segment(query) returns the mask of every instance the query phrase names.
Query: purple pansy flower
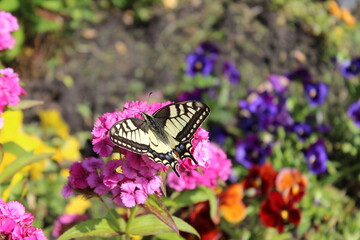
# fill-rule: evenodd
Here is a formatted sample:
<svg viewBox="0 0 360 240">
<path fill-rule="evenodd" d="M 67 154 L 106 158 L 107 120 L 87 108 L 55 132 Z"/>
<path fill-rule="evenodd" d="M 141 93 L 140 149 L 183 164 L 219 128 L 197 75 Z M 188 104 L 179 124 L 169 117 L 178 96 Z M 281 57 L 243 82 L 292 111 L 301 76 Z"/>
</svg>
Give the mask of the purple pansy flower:
<svg viewBox="0 0 360 240">
<path fill-rule="evenodd" d="M 289 82 L 290 84 L 290 79 L 287 77 L 282 75 L 270 74 L 268 78 L 269 82 L 271 83 L 273 87 L 275 92 L 279 94 L 282 94 L 288 90 Z"/>
<path fill-rule="evenodd" d="M 348 115 L 354 122 L 359 128 L 360 126 L 360 99 L 353 103 L 352 103 L 348 109 L 347 113 Z"/>
<path fill-rule="evenodd" d="M 312 77 L 307 69 L 303 68 L 301 68 L 286 74 L 286 77 L 291 80 L 298 80 L 302 82 L 303 83 L 311 82 L 312 81 Z"/>
<path fill-rule="evenodd" d="M 225 141 L 228 134 L 225 128 L 221 126 L 215 126 L 210 128 L 209 137 L 212 143 L 213 142 L 214 142 L 220 145 L 222 145 Z"/>
<path fill-rule="evenodd" d="M 302 123 L 295 123 L 292 127 L 292 131 L 297 134 L 300 140 L 303 141 L 309 138 L 312 132 L 312 126 L 304 122 L 300 122 Z"/>
<path fill-rule="evenodd" d="M 311 173 L 315 174 L 319 174 L 325 172 L 327 168 L 326 164 L 328 159 L 327 153 L 322 139 L 319 139 L 313 144 L 305 151 L 305 156 L 308 167 Z"/>
<path fill-rule="evenodd" d="M 202 94 L 209 89 L 205 88 L 195 88 L 194 90 L 186 92 L 183 92 L 178 95 L 177 98 L 178 101 L 198 100 L 200 101 L 202 98 Z"/>
<path fill-rule="evenodd" d="M 279 126 L 286 126 L 292 123 L 292 119 L 286 107 L 286 99 L 281 97 L 277 98 L 268 92 L 264 92 L 260 93 L 254 93 L 250 94 L 247 100 L 239 100 L 239 107 L 241 110 L 241 114 L 240 127 L 245 131 L 251 130 L 256 131 L 268 130 L 272 131 Z"/>
<path fill-rule="evenodd" d="M 326 84 L 324 83 L 311 83 L 309 82 L 304 84 L 303 85 L 305 93 L 305 94 L 311 106 L 318 106 L 323 104 L 327 96 L 328 92 L 328 88 Z"/>
<path fill-rule="evenodd" d="M 342 75 L 346 78 L 351 78 L 359 74 L 360 72 L 360 58 L 355 58 L 351 60 L 347 59 L 338 64 L 338 67 Z"/>
<path fill-rule="evenodd" d="M 237 68 L 234 62 L 230 61 L 224 61 L 223 64 L 223 75 L 233 84 L 238 84 L 240 80 L 240 72 Z"/>
<path fill-rule="evenodd" d="M 271 154 L 272 150 L 271 146 L 262 142 L 257 134 L 253 134 L 248 136 L 245 140 L 241 141 L 238 142 L 236 146 L 236 153 L 235 157 L 236 161 L 243 165 L 244 166 L 248 169 L 249 169 L 255 165 L 262 165 L 264 164 L 267 157 Z"/>
<path fill-rule="evenodd" d="M 210 75 L 213 70 L 215 64 L 218 57 L 219 51 L 216 46 L 215 46 L 210 43 L 205 42 L 200 45 L 194 52 L 190 54 L 186 57 L 186 61 L 187 65 L 186 72 L 189 76 L 194 76 L 198 73 L 200 73 L 205 76 L 206 76 Z"/>
</svg>

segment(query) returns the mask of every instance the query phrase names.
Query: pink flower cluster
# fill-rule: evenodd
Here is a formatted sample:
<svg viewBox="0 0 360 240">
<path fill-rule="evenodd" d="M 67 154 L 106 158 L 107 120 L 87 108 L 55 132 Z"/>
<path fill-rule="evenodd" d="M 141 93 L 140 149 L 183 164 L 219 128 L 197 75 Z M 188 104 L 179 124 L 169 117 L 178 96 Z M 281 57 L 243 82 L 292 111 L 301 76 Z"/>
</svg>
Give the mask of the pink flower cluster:
<svg viewBox="0 0 360 240">
<path fill-rule="evenodd" d="M 64 188 L 62 193 L 64 197 L 70 196 L 74 191 L 99 195 L 110 194 L 113 201 L 120 206 L 132 207 L 138 204 L 144 203 L 150 194 L 156 194 L 161 195 L 161 189 L 162 179 L 159 175 L 159 171 L 167 171 L 166 167 L 149 159 L 146 155 L 142 155 L 121 149 L 124 159 L 112 160 L 106 163 L 101 159 L 91 158 L 87 158 L 82 162 L 75 162 L 70 168 L 70 175 L 68 179 L 68 183 Z M 203 171 L 205 176 L 203 176 L 195 170 L 197 167 L 190 159 L 186 159 L 180 164 L 179 169 L 182 178 L 178 178 L 175 173 L 171 172 L 168 181 L 174 189 L 193 189 L 199 185 L 214 187 L 219 179 L 226 180 L 230 173 L 231 164 L 223 151 L 214 145 L 210 144 L 208 138 L 208 132 L 200 128 L 194 135 L 192 142 L 192 153 L 194 157 Z M 110 156 L 113 152 L 115 147 L 109 138 L 109 129 L 117 122 L 130 117 L 141 118 L 141 112 L 152 114 L 159 109 L 171 103 L 171 102 L 149 104 L 144 101 L 126 102 L 122 112 L 116 111 L 112 113 L 106 113 L 97 120 L 92 132 L 93 138 L 93 150 L 101 156 L 106 157 Z"/>
<path fill-rule="evenodd" d="M 0 11 L 0 50 L 9 49 L 13 49 L 15 42 L 16 44 L 16 40 L 12 37 L 11 32 L 15 31 L 19 29 L 19 26 L 17 20 L 13 15 L 9 13 L 4 11 Z"/>
<path fill-rule="evenodd" d="M 3 202 L 0 198 L 0 239 L 17 240 L 45 240 L 47 239 L 42 230 L 35 227 L 31 226 L 34 218 L 30 213 L 25 213 L 25 207 L 20 203 L 15 201 L 11 201 L 7 203 Z"/>
<path fill-rule="evenodd" d="M 131 152 L 125 151 L 125 159 L 113 160 L 109 161 L 105 165 L 103 159 L 91 158 L 86 158 L 81 162 L 76 162 L 71 165 L 70 170 L 70 175 L 68 178 L 68 184 L 63 189 L 62 193 L 65 198 L 73 194 L 73 191 L 81 192 L 88 195 L 91 194 L 104 195 L 110 193 L 113 201 L 120 206 L 132 207 L 138 204 L 143 204 L 146 200 L 148 195 L 154 193 L 161 194 L 160 187 L 162 181 L 160 176 L 156 176 L 161 167 L 161 165 L 155 163 L 148 159 L 142 159 L 142 156 Z"/>
<path fill-rule="evenodd" d="M 195 149 L 194 156 L 197 160 L 201 156 L 208 159 L 205 166 L 203 166 L 199 163 L 201 169 L 203 173 L 202 174 L 196 170 L 195 170 L 194 166 L 190 167 L 189 166 L 190 161 L 187 160 L 182 163 L 179 167 L 181 174 L 181 178 L 178 178 L 174 172 L 169 172 L 167 179 L 167 183 L 169 186 L 177 191 L 182 191 L 186 189 L 190 190 L 194 189 L 198 186 L 205 186 L 211 188 L 215 188 L 218 184 L 218 180 L 226 181 L 230 175 L 231 171 L 231 160 L 227 158 L 227 157 L 224 151 L 216 145 L 208 142 L 209 143 L 201 143 L 201 146 Z"/>
<path fill-rule="evenodd" d="M 14 106 L 15 106 L 19 103 L 21 95 L 25 95 L 26 93 L 25 91 L 20 85 L 18 74 L 13 71 L 14 70 L 10 68 L 6 68 L 4 69 L 0 69 L 0 114 L 2 113 L 7 105 Z M 0 116 L 0 128 L 2 128 L 3 124 L 3 120 Z"/>
</svg>

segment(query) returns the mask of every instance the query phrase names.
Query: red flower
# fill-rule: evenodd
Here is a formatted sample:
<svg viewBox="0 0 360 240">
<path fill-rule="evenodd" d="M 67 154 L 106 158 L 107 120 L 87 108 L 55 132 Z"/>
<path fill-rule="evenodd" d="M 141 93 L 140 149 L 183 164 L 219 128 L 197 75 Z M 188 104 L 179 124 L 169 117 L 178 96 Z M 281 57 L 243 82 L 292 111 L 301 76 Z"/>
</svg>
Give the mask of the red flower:
<svg viewBox="0 0 360 240">
<path fill-rule="evenodd" d="M 261 166 L 257 165 L 254 166 L 249 170 L 248 175 L 242 182 L 243 186 L 244 186 L 244 190 L 255 189 L 255 196 L 260 195 L 266 195 L 271 192 L 271 191 L 275 184 L 275 180 L 277 175 L 277 173 L 269 162 L 266 162 L 265 164 Z"/>
<path fill-rule="evenodd" d="M 291 201 L 287 203 L 284 200 L 281 194 L 277 192 L 273 192 L 269 194 L 269 199 L 261 203 L 260 210 L 260 219 L 265 226 L 272 227 L 276 227 L 279 233 L 284 232 L 284 225 L 289 223 L 293 223 L 296 227 L 300 223 L 301 215 L 300 210 L 294 207 L 294 203 Z"/>
<path fill-rule="evenodd" d="M 214 223 L 211 219 L 210 214 L 210 208 L 208 200 L 207 202 L 201 202 L 196 204 L 190 214 L 189 219 L 189 223 L 197 230 L 200 235 L 200 239 L 205 240 L 213 240 L 220 239 L 222 234 L 220 231 L 218 224 Z M 185 235 L 186 239 L 198 239 L 191 235 Z"/>
</svg>

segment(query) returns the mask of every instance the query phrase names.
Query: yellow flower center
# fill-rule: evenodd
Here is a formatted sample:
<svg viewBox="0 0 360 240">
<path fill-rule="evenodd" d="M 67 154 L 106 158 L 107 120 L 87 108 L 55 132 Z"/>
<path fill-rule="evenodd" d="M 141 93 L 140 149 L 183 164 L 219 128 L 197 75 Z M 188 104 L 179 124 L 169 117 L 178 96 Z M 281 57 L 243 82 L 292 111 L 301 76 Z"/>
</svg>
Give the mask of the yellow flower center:
<svg viewBox="0 0 360 240">
<path fill-rule="evenodd" d="M 262 182 L 260 178 L 256 178 L 253 182 L 253 183 L 256 188 L 260 187 Z"/>
<path fill-rule="evenodd" d="M 300 186 L 297 184 L 295 184 L 292 188 L 292 192 L 294 195 L 298 194 L 300 190 Z"/>
<path fill-rule="evenodd" d="M 123 166 L 120 166 L 116 168 L 116 172 L 118 173 L 123 174 L 122 167 Z"/>
<path fill-rule="evenodd" d="M 287 220 L 289 218 L 289 214 L 287 210 L 282 210 L 280 214 L 281 214 L 282 219 Z"/>
</svg>

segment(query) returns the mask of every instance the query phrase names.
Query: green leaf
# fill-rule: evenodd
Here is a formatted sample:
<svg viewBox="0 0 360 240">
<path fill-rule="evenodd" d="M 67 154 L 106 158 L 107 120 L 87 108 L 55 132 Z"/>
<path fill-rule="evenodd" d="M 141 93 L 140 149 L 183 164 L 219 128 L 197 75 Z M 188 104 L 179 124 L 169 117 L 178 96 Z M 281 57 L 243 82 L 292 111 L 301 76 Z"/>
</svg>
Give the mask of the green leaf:
<svg viewBox="0 0 360 240">
<path fill-rule="evenodd" d="M 35 29 L 39 32 L 43 33 L 44 32 L 51 32 L 55 31 L 60 30 L 63 25 L 61 22 L 58 22 L 51 20 L 43 18 L 39 18 L 37 24 L 35 25 Z"/>
<path fill-rule="evenodd" d="M 87 237 L 92 237 L 96 236 L 101 237 L 109 237 L 123 235 L 126 223 L 121 217 L 117 221 L 107 218 L 103 218 L 101 219 L 93 219 L 81 222 L 77 224 L 68 230 L 59 237 L 58 240 L 64 240 L 76 238 Z M 117 226 L 120 226 L 121 232 L 116 231 L 113 224 L 117 224 Z"/>
<path fill-rule="evenodd" d="M 20 101 L 18 105 L 13 107 L 9 107 L 10 110 L 21 110 L 30 108 L 36 106 L 42 105 L 44 103 L 43 101 L 35 100 L 23 100 L 21 101 Z"/>
<path fill-rule="evenodd" d="M 203 187 L 199 187 L 199 189 L 200 189 L 205 193 L 208 198 L 210 207 L 210 215 L 211 219 L 215 222 L 217 222 L 218 203 L 217 200 L 216 195 L 214 190 L 209 188 Z"/>
<path fill-rule="evenodd" d="M 170 227 L 174 232 L 179 233 L 179 231 L 173 219 L 169 213 L 166 207 L 158 196 L 154 194 L 150 195 L 145 203 L 141 205 L 144 208 L 155 216 L 161 221 Z"/>
<path fill-rule="evenodd" d="M 133 223 L 129 228 L 129 234 L 139 235 L 143 236 L 152 235 L 169 232 L 174 232 L 171 228 L 156 217 L 153 215 L 149 214 L 147 215 L 139 216 L 134 219 Z M 190 225 L 181 219 L 176 217 L 172 216 L 179 230 L 185 232 L 193 234 L 199 237 L 199 235 L 197 231 Z"/>
<path fill-rule="evenodd" d="M 12 142 L 8 142 L 3 145 L 4 151 L 4 152 L 8 152 L 13 154 L 17 156 L 17 159 L 12 162 L 12 163 L 8 165 L 0 175 L 0 184 L 6 181 L 7 180 L 17 172 L 21 170 L 24 167 L 30 164 L 52 156 L 54 154 L 52 153 L 46 153 L 34 155 L 33 153 L 27 152 L 19 146 L 16 144 Z"/>
<path fill-rule="evenodd" d="M 175 207 L 179 208 L 193 205 L 199 202 L 203 202 L 209 200 L 211 196 L 208 191 L 203 189 L 205 188 L 198 188 L 194 190 L 186 190 L 181 192 L 174 200 L 164 199 L 164 203 L 168 206 Z"/>
<path fill-rule="evenodd" d="M 25 151 L 22 147 L 17 144 L 13 142 L 7 142 L 3 144 L 3 151 L 6 152 L 13 154 L 18 157 L 23 157 L 29 155 L 33 155 L 32 153 Z"/>
<path fill-rule="evenodd" d="M 11 12 L 12 12 L 18 9 L 19 7 L 19 0 L 3 0 L 1 1 L 0 2 L 0 9 L 4 11 Z"/>
</svg>

